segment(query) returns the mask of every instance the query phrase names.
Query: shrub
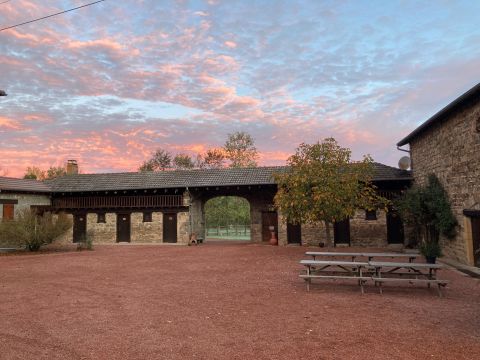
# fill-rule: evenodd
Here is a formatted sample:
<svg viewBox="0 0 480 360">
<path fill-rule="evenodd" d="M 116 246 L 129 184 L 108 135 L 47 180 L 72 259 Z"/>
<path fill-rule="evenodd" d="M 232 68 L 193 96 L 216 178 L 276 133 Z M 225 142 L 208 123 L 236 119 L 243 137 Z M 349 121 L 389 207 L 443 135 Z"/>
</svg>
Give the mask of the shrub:
<svg viewBox="0 0 480 360">
<path fill-rule="evenodd" d="M 396 205 L 405 221 L 409 224 L 414 226 L 419 232 L 423 233 L 423 240 L 427 242 L 434 241 L 438 241 L 439 233 L 449 238 L 453 238 L 456 233 L 457 221 L 452 211 L 450 203 L 446 192 L 438 179 L 435 175 L 431 174 L 428 178 L 428 182 L 426 186 L 415 186 L 408 190 L 403 198 L 397 201 Z"/>
<path fill-rule="evenodd" d="M 24 247 L 30 251 L 38 251 L 41 246 L 52 243 L 56 238 L 66 232 L 72 225 L 71 220 L 64 214 L 59 214 L 56 218 L 50 213 L 46 213 L 42 216 L 38 216 L 35 212 L 29 209 L 26 209 L 17 213 L 15 220 L 0 222 L 0 239 L 5 242 L 15 243 L 18 246 Z"/>
<path fill-rule="evenodd" d="M 443 256 L 443 254 L 440 246 L 438 242 L 432 241 L 425 241 L 424 243 L 423 241 L 419 248 L 420 253 L 426 257 L 439 257 Z"/>
<path fill-rule="evenodd" d="M 77 249 L 78 251 L 85 250 L 93 250 L 93 235 L 91 231 L 92 230 L 88 230 L 86 236 L 77 243 Z"/>
</svg>

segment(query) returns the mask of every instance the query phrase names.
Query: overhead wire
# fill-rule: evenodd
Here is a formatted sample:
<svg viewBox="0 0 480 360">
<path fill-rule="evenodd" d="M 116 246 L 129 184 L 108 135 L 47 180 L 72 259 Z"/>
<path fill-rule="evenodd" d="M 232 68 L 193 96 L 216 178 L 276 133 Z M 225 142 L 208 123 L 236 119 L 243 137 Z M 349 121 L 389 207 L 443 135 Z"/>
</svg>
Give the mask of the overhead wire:
<svg viewBox="0 0 480 360">
<path fill-rule="evenodd" d="M 100 0 L 93 2 L 69 9 L 46 16 L 35 19 L 21 23 L 3 28 L 0 29 L 0 31 L 2 31 L 14 28 L 20 26 L 38 21 L 45 19 L 62 14 L 76 10 L 82 8 L 96 4 L 104 1 L 106 0 Z"/>
</svg>

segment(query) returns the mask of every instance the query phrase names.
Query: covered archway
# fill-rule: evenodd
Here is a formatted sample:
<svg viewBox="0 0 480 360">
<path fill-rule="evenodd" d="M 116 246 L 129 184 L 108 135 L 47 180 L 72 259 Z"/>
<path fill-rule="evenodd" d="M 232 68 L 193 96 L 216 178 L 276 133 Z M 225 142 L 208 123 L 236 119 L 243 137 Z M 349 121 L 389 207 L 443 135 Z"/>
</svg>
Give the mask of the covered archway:
<svg viewBox="0 0 480 360">
<path fill-rule="evenodd" d="M 205 225 L 205 241 L 230 241 L 234 242 L 251 240 L 251 224 L 250 203 L 246 198 L 237 196 L 219 196 L 207 200 L 204 205 Z"/>
</svg>

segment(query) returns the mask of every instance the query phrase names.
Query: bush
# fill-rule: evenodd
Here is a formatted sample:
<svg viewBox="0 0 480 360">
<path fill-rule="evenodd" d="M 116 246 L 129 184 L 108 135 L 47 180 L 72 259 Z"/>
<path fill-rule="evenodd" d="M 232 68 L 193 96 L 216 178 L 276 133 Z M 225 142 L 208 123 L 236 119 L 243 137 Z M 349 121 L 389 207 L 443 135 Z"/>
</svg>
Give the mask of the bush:
<svg viewBox="0 0 480 360">
<path fill-rule="evenodd" d="M 77 249 L 78 251 L 85 250 L 93 250 L 93 235 L 91 231 L 89 230 L 84 238 L 80 240 L 77 244 Z"/>
<path fill-rule="evenodd" d="M 71 220 L 64 214 L 59 214 L 56 218 L 50 213 L 46 213 L 42 216 L 38 216 L 34 211 L 26 209 L 17 213 L 15 220 L 0 222 L 0 241 L 12 243 L 24 247 L 30 251 L 38 251 L 40 247 L 51 243 L 59 236 L 66 232 L 72 225 Z"/>
<path fill-rule="evenodd" d="M 420 245 L 419 249 L 420 253 L 426 257 L 439 257 L 443 256 L 443 254 L 440 246 L 438 242 L 432 241 L 427 241 L 429 242 L 424 242 Z"/>
<path fill-rule="evenodd" d="M 452 211 L 448 197 L 440 182 L 436 176 L 431 174 L 428 179 L 428 183 L 425 187 L 419 186 L 414 186 L 406 192 L 405 196 L 396 202 L 396 206 L 399 210 L 405 222 L 414 226 L 419 234 L 422 234 L 423 242 L 438 242 L 440 233 L 449 238 L 453 238 L 456 234 L 457 221 Z"/>
</svg>

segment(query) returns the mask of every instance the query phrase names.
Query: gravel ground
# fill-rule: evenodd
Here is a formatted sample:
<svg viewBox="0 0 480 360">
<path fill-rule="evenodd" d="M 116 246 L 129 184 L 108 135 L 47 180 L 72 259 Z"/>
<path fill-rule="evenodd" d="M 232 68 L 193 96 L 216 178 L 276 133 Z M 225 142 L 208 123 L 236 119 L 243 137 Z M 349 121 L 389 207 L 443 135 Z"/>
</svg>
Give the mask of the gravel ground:
<svg viewBox="0 0 480 360">
<path fill-rule="evenodd" d="M 307 293 L 303 281 L 298 278 L 300 267 L 298 262 L 306 248 L 242 244 L 215 244 L 192 247 L 172 246 L 99 246 L 93 251 L 54 253 L 34 255 L 0 257 L 0 359 L 316 359 L 480 359 L 480 281 L 451 270 L 442 271 L 441 276 L 452 281 L 440 299 L 434 290 L 403 285 L 386 285 L 383 297 L 370 285 L 363 296 L 355 284 L 324 282 Z"/>
</svg>

